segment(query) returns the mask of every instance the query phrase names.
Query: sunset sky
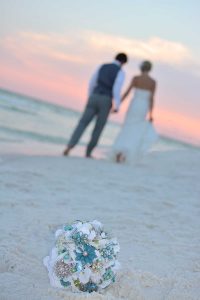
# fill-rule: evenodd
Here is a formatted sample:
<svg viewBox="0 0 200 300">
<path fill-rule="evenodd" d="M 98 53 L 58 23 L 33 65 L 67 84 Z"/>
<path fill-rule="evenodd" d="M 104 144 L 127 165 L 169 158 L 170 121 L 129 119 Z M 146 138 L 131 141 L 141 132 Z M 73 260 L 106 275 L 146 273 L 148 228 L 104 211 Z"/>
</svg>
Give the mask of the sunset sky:
<svg viewBox="0 0 200 300">
<path fill-rule="evenodd" d="M 128 84 L 131 77 L 138 73 L 139 63 L 144 59 L 150 59 L 154 65 L 152 76 L 157 80 L 158 86 L 155 98 L 155 124 L 158 131 L 164 134 L 200 144 L 200 98 L 199 94 L 200 80 L 200 21 L 199 17 L 200 7 L 200 1 L 194 0 L 170 0 L 166 1 L 158 0 L 151 1 L 147 0 L 56 0 L 0 0 L 0 7 L 1 14 L 0 25 L 0 87 L 32 96 L 79 110 L 83 110 L 87 97 L 87 91 L 89 78 L 96 67 L 103 62 L 111 61 L 118 51 L 126 52 L 129 57 L 129 63 L 125 66 L 126 78 L 124 89 Z M 121 106 L 121 112 L 113 119 L 122 120 L 129 101 Z"/>
</svg>

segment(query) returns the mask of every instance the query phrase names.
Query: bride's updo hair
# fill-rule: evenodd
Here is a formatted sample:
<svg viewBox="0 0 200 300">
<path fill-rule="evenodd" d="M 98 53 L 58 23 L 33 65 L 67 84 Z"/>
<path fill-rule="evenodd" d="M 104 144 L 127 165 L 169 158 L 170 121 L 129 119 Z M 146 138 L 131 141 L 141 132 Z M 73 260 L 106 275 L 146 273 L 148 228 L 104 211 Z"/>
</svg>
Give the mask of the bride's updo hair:
<svg viewBox="0 0 200 300">
<path fill-rule="evenodd" d="M 152 63 L 149 61 L 143 61 L 140 66 L 140 70 L 143 72 L 149 72 L 152 68 Z"/>
</svg>

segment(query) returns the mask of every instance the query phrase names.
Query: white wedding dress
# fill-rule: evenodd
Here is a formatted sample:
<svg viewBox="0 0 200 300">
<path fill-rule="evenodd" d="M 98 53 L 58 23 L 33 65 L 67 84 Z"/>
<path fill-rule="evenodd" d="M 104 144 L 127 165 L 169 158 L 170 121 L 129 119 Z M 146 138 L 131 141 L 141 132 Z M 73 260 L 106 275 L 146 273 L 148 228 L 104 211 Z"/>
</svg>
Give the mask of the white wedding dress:
<svg viewBox="0 0 200 300">
<path fill-rule="evenodd" d="M 149 111 L 151 92 L 147 90 L 136 88 L 134 91 L 134 95 L 129 106 L 122 128 L 113 145 L 111 151 L 111 159 L 116 161 L 116 155 L 121 152 L 125 159 L 125 163 L 131 164 L 137 162 L 139 158 L 149 150 L 153 144 L 157 140 L 158 136 L 151 122 L 147 121 L 146 118 Z"/>
</svg>

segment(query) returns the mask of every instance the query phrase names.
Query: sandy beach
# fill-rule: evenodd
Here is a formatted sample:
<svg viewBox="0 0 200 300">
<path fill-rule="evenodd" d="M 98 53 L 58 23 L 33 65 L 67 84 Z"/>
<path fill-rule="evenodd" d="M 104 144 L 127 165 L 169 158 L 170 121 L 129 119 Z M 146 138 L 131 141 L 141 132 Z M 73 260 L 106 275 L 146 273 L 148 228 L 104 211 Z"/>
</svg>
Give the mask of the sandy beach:
<svg viewBox="0 0 200 300">
<path fill-rule="evenodd" d="M 200 151 L 192 150 L 153 152 L 135 166 L 118 165 L 105 160 L 92 160 L 79 157 L 9 156 L 2 155 L 0 161 L 0 197 L 1 213 L 0 286 L 1 300 L 93 299 L 137 299 L 154 300 L 167 299 L 173 300 L 200 299 L 200 237 L 199 233 L 200 223 L 200 204 L 199 200 L 200 190 L 199 180 L 200 176 Z M 120 256 L 121 268 L 116 283 L 105 290 L 103 294 L 94 293 L 90 294 L 73 294 L 65 290 L 58 290 L 51 287 L 49 281 L 47 273 L 42 261 L 53 246 L 55 230 L 64 223 L 79 220 L 91 220 L 96 219 L 102 222 L 107 230 L 117 237 L 121 247 Z"/>
</svg>

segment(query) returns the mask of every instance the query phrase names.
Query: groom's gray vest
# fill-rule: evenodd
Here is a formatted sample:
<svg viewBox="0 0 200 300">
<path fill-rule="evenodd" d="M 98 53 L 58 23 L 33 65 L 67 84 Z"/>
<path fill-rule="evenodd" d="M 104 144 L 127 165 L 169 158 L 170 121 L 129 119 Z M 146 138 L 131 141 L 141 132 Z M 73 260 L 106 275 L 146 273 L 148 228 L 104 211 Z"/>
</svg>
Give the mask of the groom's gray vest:
<svg viewBox="0 0 200 300">
<path fill-rule="evenodd" d="M 115 80 L 120 69 L 120 66 L 116 64 L 112 63 L 108 63 L 110 64 L 105 64 L 101 66 L 99 72 L 98 71 L 98 76 L 97 83 L 93 91 L 93 94 L 100 94 L 108 96 L 112 98 L 112 91 Z"/>
</svg>

